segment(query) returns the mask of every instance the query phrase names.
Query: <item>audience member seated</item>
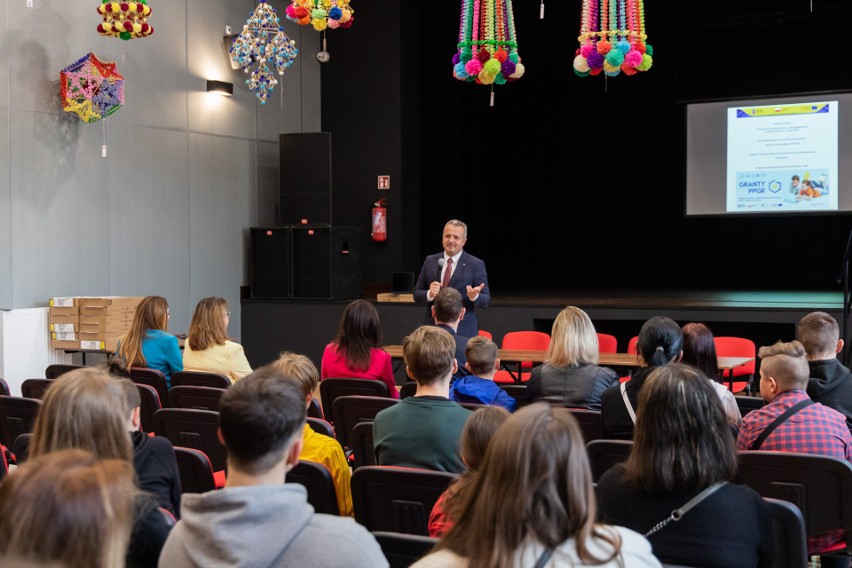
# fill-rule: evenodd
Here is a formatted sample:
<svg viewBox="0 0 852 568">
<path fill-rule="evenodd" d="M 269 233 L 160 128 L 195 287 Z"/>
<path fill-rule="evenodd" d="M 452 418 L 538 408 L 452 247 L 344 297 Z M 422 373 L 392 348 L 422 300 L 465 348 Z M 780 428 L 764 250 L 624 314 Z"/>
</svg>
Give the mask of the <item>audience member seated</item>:
<svg viewBox="0 0 852 568">
<path fill-rule="evenodd" d="M 598 366 L 599 358 L 599 347 L 596 331 L 588 315 L 583 310 L 569 305 L 559 313 L 552 326 L 551 339 L 543 364 L 533 367 L 527 387 L 527 391 L 530 401 L 544 401 L 554 405 L 576 408 L 601 409 L 601 394 L 607 389 L 619 384 L 618 375 L 611 369 Z"/>
<path fill-rule="evenodd" d="M 421 326 L 404 339 L 402 344 L 403 356 L 408 376 L 417 382 L 417 390 L 414 395 L 403 399 L 397 404 L 380 411 L 375 417 L 373 425 L 374 445 L 378 464 L 421 468 L 459 473 L 464 469 L 460 458 L 458 445 L 464 425 L 471 412 L 448 399 L 451 376 L 456 369 L 455 344 L 452 336 L 444 330 L 434 326 Z"/>
<path fill-rule="evenodd" d="M 260 566 L 272 568 L 288 566 L 327 568 L 342 566 L 361 568 L 387 567 L 388 563 L 374 537 L 353 519 L 316 513 L 307 501 L 307 491 L 302 484 L 284 482 L 286 474 L 299 460 L 306 417 L 305 396 L 301 386 L 270 366 L 264 366 L 228 388 L 222 397 L 220 407 L 220 437 L 228 452 L 229 474 L 224 488 L 204 493 L 183 495 L 182 517 L 174 527 L 163 549 L 160 566 L 171 568 L 226 566 Z"/>
<path fill-rule="evenodd" d="M 575 419 L 568 413 L 544 403 L 534 403 L 518 410 L 500 426 L 488 446 L 482 464 L 458 499 L 454 499 L 448 515 L 455 521 L 432 552 L 415 563 L 411 568 L 454 567 L 484 568 L 601 566 L 606 568 L 623 567 L 660 567 L 647 540 L 630 529 L 599 524 L 595 520 L 596 506 L 591 474 L 583 437 Z"/>
<path fill-rule="evenodd" d="M 390 397 L 399 398 L 393 373 L 391 356 L 381 348 L 381 331 L 378 313 L 372 303 L 365 300 L 356 300 L 346 306 L 340 320 L 338 332 L 334 339 L 326 346 L 322 357 L 320 374 L 321 380 L 328 378 L 359 378 L 381 380 L 387 385 Z"/>
<path fill-rule="evenodd" d="M 183 370 L 183 363 L 177 337 L 166 332 L 170 316 L 168 305 L 165 299 L 159 296 L 147 296 L 136 307 L 129 331 L 118 340 L 117 355 L 129 367 L 139 367 L 156 369 L 164 373 L 169 387 L 172 373 Z"/>
<path fill-rule="evenodd" d="M 179 470 L 174 449 L 170 440 L 162 436 L 150 436 L 141 430 L 140 410 L 141 398 L 137 385 L 128 379 L 117 379 L 124 392 L 126 404 L 127 424 L 133 446 L 133 463 L 140 489 L 151 494 L 157 499 L 159 506 L 167 510 L 178 519 L 180 515 L 181 484 Z"/>
<path fill-rule="evenodd" d="M 455 288 L 447 287 L 441 289 L 435 296 L 431 309 L 431 313 L 436 326 L 440 327 L 452 335 L 455 341 L 455 356 L 458 368 L 452 377 L 456 379 L 468 375 L 469 373 L 466 367 L 466 349 L 469 338 L 458 334 L 457 329 L 460 322 L 464 317 L 465 310 L 461 293 Z"/>
<path fill-rule="evenodd" d="M 351 472 L 342 447 L 336 439 L 316 432 L 306 423 L 303 428 L 302 437 L 302 449 L 298 459 L 323 464 L 330 472 L 334 481 L 339 509 L 341 516 L 354 516 L 350 482 Z M 269 366 L 287 378 L 295 380 L 302 390 L 306 401 L 306 410 L 316 396 L 319 382 L 319 374 L 315 366 L 306 356 L 290 352 L 284 352 Z"/>
<path fill-rule="evenodd" d="M 836 410 L 845 416 L 847 426 L 852 432 L 852 372 L 837 359 L 837 354 L 841 352 L 844 346 L 844 340 L 839 338 L 839 327 L 837 321 L 826 312 L 813 312 L 803 317 L 797 324 L 798 338 L 805 348 L 810 372 L 807 392 L 811 399 Z"/>
<path fill-rule="evenodd" d="M 101 369 L 88 367 L 69 371 L 57 379 L 47 391 L 36 420 L 28 454 L 28 460 L 57 451 L 72 448 L 87 450 L 100 459 L 119 459 L 131 464 L 133 460 L 133 450 L 127 429 L 126 400 L 121 384 Z M 171 527 L 155 498 L 146 492 L 139 491 L 134 510 L 134 520 L 127 555 L 127 567 L 156 567 L 160 552 Z"/>
<path fill-rule="evenodd" d="M 439 498 L 433 507 L 429 519 L 429 534 L 433 537 L 442 537 L 453 524 L 447 513 L 455 501 L 463 499 L 467 489 L 474 474 L 478 471 L 484 457 L 488 444 L 498 428 L 510 415 L 509 411 L 499 406 L 488 406 L 475 410 L 466 423 L 462 433 L 461 442 L 461 457 L 466 469 L 460 476 Z"/>
<path fill-rule="evenodd" d="M 604 435 L 608 438 L 631 439 L 639 407 L 640 392 L 647 377 L 653 369 L 674 361 L 679 361 L 682 355 L 683 335 L 681 329 L 673 319 L 663 316 L 655 316 L 646 321 L 640 329 L 636 348 L 639 368 L 635 370 L 629 380 L 606 390 L 601 397 L 601 422 Z"/>
<path fill-rule="evenodd" d="M 711 385 L 719 396 L 729 422 L 739 427 L 742 422 L 742 417 L 735 397 L 731 391 L 719 381 L 718 360 L 714 338 L 710 329 L 703 323 L 690 322 L 684 325 L 682 329 L 684 338 L 682 363 L 690 365 L 700 371 L 711 380 Z"/>
<path fill-rule="evenodd" d="M 193 314 L 183 352 L 183 366 L 185 370 L 215 373 L 227 376 L 234 382 L 251 373 L 252 369 L 241 345 L 229 339 L 227 331 L 230 315 L 228 303 L 223 297 L 208 297 L 199 301 Z"/>
<path fill-rule="evenodd" d="M 450 385 L 449 397 L 451 401 L 502 406 L 510 412 L 516 411 L 517 401 L 498 385 L 494 382 L 493 378 L 500 364 L 497 345 L 491 340 L 482 336 L 477 336 L 467 341 L 465 366 L 470 374 L 456 380 Z M 451 288 L 446 288 L 442 290 L 454 290 Z"/>
<path fill-rule="evenodd" d="M 819 454 L 852 461 L 852 438 L 846 424 L 845 417 L 835 410 L 811 400 L 807 394 L 809 370 L 805 349 L 799 341 L 779 342 L 771 346 L 764 346 L 759 349 L 760 367 L 760 392 L 767 404 L 763 407 L 747 414 L 740 429 L 737 444 L 738 450 L 759 450 L 782 451 Z M 845 533 L 842 529 L 808 537 L 808 550 L 812 555 L 844 539 Z M 784 414 L 795 408 L 794 414 Z M 846 558 L 845 566 L 849 565 Z"/>
<path fill-rule="evenodd" d="M 13 567 L 18 566 L 117 568 L 123 567 L 131 528 L 136 489 L 133 483 L 133 471 L 128 461 L 121 459 L 98 459 L 90 452 L 80 449 L 67 449 L 53 452 L 29 459 L 0 483 L 0 565 Z"/>
<path fill-rule="evenodd" d="M 691 366 L 675 363 L 656 368 L 647 376 L 641 394 L 632 451 L 626 462 L 615 466 L 602 476 L 596 487 L 601 520 L 625 526 L 645 535 L 651 542 L 654 554 L 665 564 L 719 568 L 737 568 L 772 567 L 774 559 L 773 519 L 769 505 L 751 488 L 730 483 L 736 473 L 737 453 L 724 410 L 718 396 L 705 375 Z M 676 522 L 667 522 L 673 511 L 680 509 L 700 495 L 702 499 Z"/>
</svg>

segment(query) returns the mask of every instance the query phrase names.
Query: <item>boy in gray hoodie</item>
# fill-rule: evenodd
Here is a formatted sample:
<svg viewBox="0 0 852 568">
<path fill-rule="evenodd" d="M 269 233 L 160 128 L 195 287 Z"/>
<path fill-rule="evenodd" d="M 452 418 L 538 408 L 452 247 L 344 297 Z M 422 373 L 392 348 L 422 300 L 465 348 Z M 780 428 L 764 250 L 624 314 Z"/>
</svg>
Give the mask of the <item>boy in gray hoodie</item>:
<svg viewBox="0 0 852 568">
<path fill-rule="evenodd" d="M 307 492 L 301 484 L 284 482 L 286 472 L 298 461 L 306 415 L 304 397 L 297 383 L 266 366 L 256 371 L 228 388 L 221 399 L 219 437 L 228 452 L 228 474 L 225 487 L 205 493 L 182 495 L 181 519 L 172 530 L 163 548 L 159 562 L 161 568 L 217 567 L 270 568 L 289 566 L 372 568 L 389 566 L 385 556 L 372 534 L 352 519 L 315 513 L 307 501 Z"/>
</svg>

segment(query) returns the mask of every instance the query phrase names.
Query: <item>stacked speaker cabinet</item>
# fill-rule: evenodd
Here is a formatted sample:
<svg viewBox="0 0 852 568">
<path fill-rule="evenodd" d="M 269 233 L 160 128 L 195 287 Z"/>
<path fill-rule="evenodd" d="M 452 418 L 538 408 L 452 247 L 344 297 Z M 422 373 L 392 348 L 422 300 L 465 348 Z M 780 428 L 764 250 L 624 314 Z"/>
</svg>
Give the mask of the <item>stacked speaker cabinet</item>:
<svg viewBox="0 0 852 568">
<path fill-rule="evenodd" d="M 251 297 L 257 299 L 354 299 L 360 297 L 361 287 L 361 269 L 360 254 L 361 228 L 356 226 L 336 226 L 324 225 L 295 225 L 271 228 L 252 228 L 252 276 Z"/>
<path fill-rule="evenodd" d="M 359 247 L 361 238 L 360 227 L 352 226 L 310 225 L 295 225 L 291 227 L 292 255 L 292 285 L 291 298 L 296 299 L 353 299 L 360 297 L 361 279 Z"/>
<path fill-rule="evenodd" d="M 331 211 L 332 204 L 331 143 L 331 132 L 319 132 L 315 133 L 297 133 L 283 134 L 279 135 L 280 203 L 280 225 L 297 225 L 310 224 L 315 225 L 332 224 Z"/>
<path fill-rule="evenodd" d="M 290 227 L 271 227 L 269 228 L 251 228 L 251 272 L 251 297 L 267 299 L 290 299 L 290 272 L 291 268 L 290 243 Z"/>
</svg>

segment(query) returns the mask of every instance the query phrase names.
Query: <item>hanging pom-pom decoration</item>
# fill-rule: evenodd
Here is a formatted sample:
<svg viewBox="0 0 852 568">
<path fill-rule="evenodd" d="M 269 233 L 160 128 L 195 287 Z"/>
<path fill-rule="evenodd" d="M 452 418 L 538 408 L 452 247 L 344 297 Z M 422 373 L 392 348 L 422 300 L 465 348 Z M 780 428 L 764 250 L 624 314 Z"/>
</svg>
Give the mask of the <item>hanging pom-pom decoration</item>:
<svg viewBox="0 0 852 568">
<path fill-rule="evenodd" d="M 327 28 L 334 29 L 341 28 L 345 29 L 351 27 L 354 22 L 354 11 L 349 4 L 349 0 L 292 0 L 292 4 L 285 9 L 285 16 L 290 20 L 300 25 L 311 25 L 318 31 L 322 31 Z"/>
<path fill-rule="evenodd" d="M 573 61 L 573 68 L 576 75 L 582 77 L 603 73 L 607 76 L 614 77 L 620 74 L 631 75 L 651 69 L 653 49 L 646 42 L 643 0 L 583 0 L 579 40 L 580 48 Z"/>
<path fill-rule="evenodd" d="M 138 0 L 130 2 L 117 2 L 109 0 L 102 0 L 102 4 L 97 7 L 97 11 L 102 17 L 104 21 L 97 26 L 97 31 L 104 36 L 115 37 L 125 40 L 150 36 L 154 30 L 146 21 L 151 12 L 151 8 L 147 4 L 147 0 Z"/>
<path fill-rule="evenodd" d="M 463 81 L 487 85 L 496 84 L 501 85 L 518 79 L 523 76 L 524 70 L 518 50 L 511 0 L 462 0 L 458 46 L 452 60 L 454 77 Z"/>
</svg>

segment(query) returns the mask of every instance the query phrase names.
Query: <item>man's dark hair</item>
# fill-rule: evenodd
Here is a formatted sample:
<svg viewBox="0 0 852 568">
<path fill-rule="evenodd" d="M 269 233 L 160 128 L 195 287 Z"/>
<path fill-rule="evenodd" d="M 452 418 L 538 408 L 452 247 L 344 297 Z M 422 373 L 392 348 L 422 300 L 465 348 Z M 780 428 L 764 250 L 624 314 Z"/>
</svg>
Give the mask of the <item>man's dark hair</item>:
<svg viewBox="0 0 852 568">
<path fill-rule="evenodd" d="M 456 288 L 446 287 L 440 290 L 434 299 L 435 316 L 438 323 L 442 323 L 455 322 L 460 316 L 463 306 L 463 302 L 461 294 Z"/>
<path fill-rule="evenodd" d="M 300 435 L 306 420 L 305 398 L 299 383 L 267 365 L 256 370 L 227 389 L 220 400 L 219 423 L 231 463 L 247 473 L 260 474 L 267 472 L 279 462 L 295 437 Z"/>
</svg>

